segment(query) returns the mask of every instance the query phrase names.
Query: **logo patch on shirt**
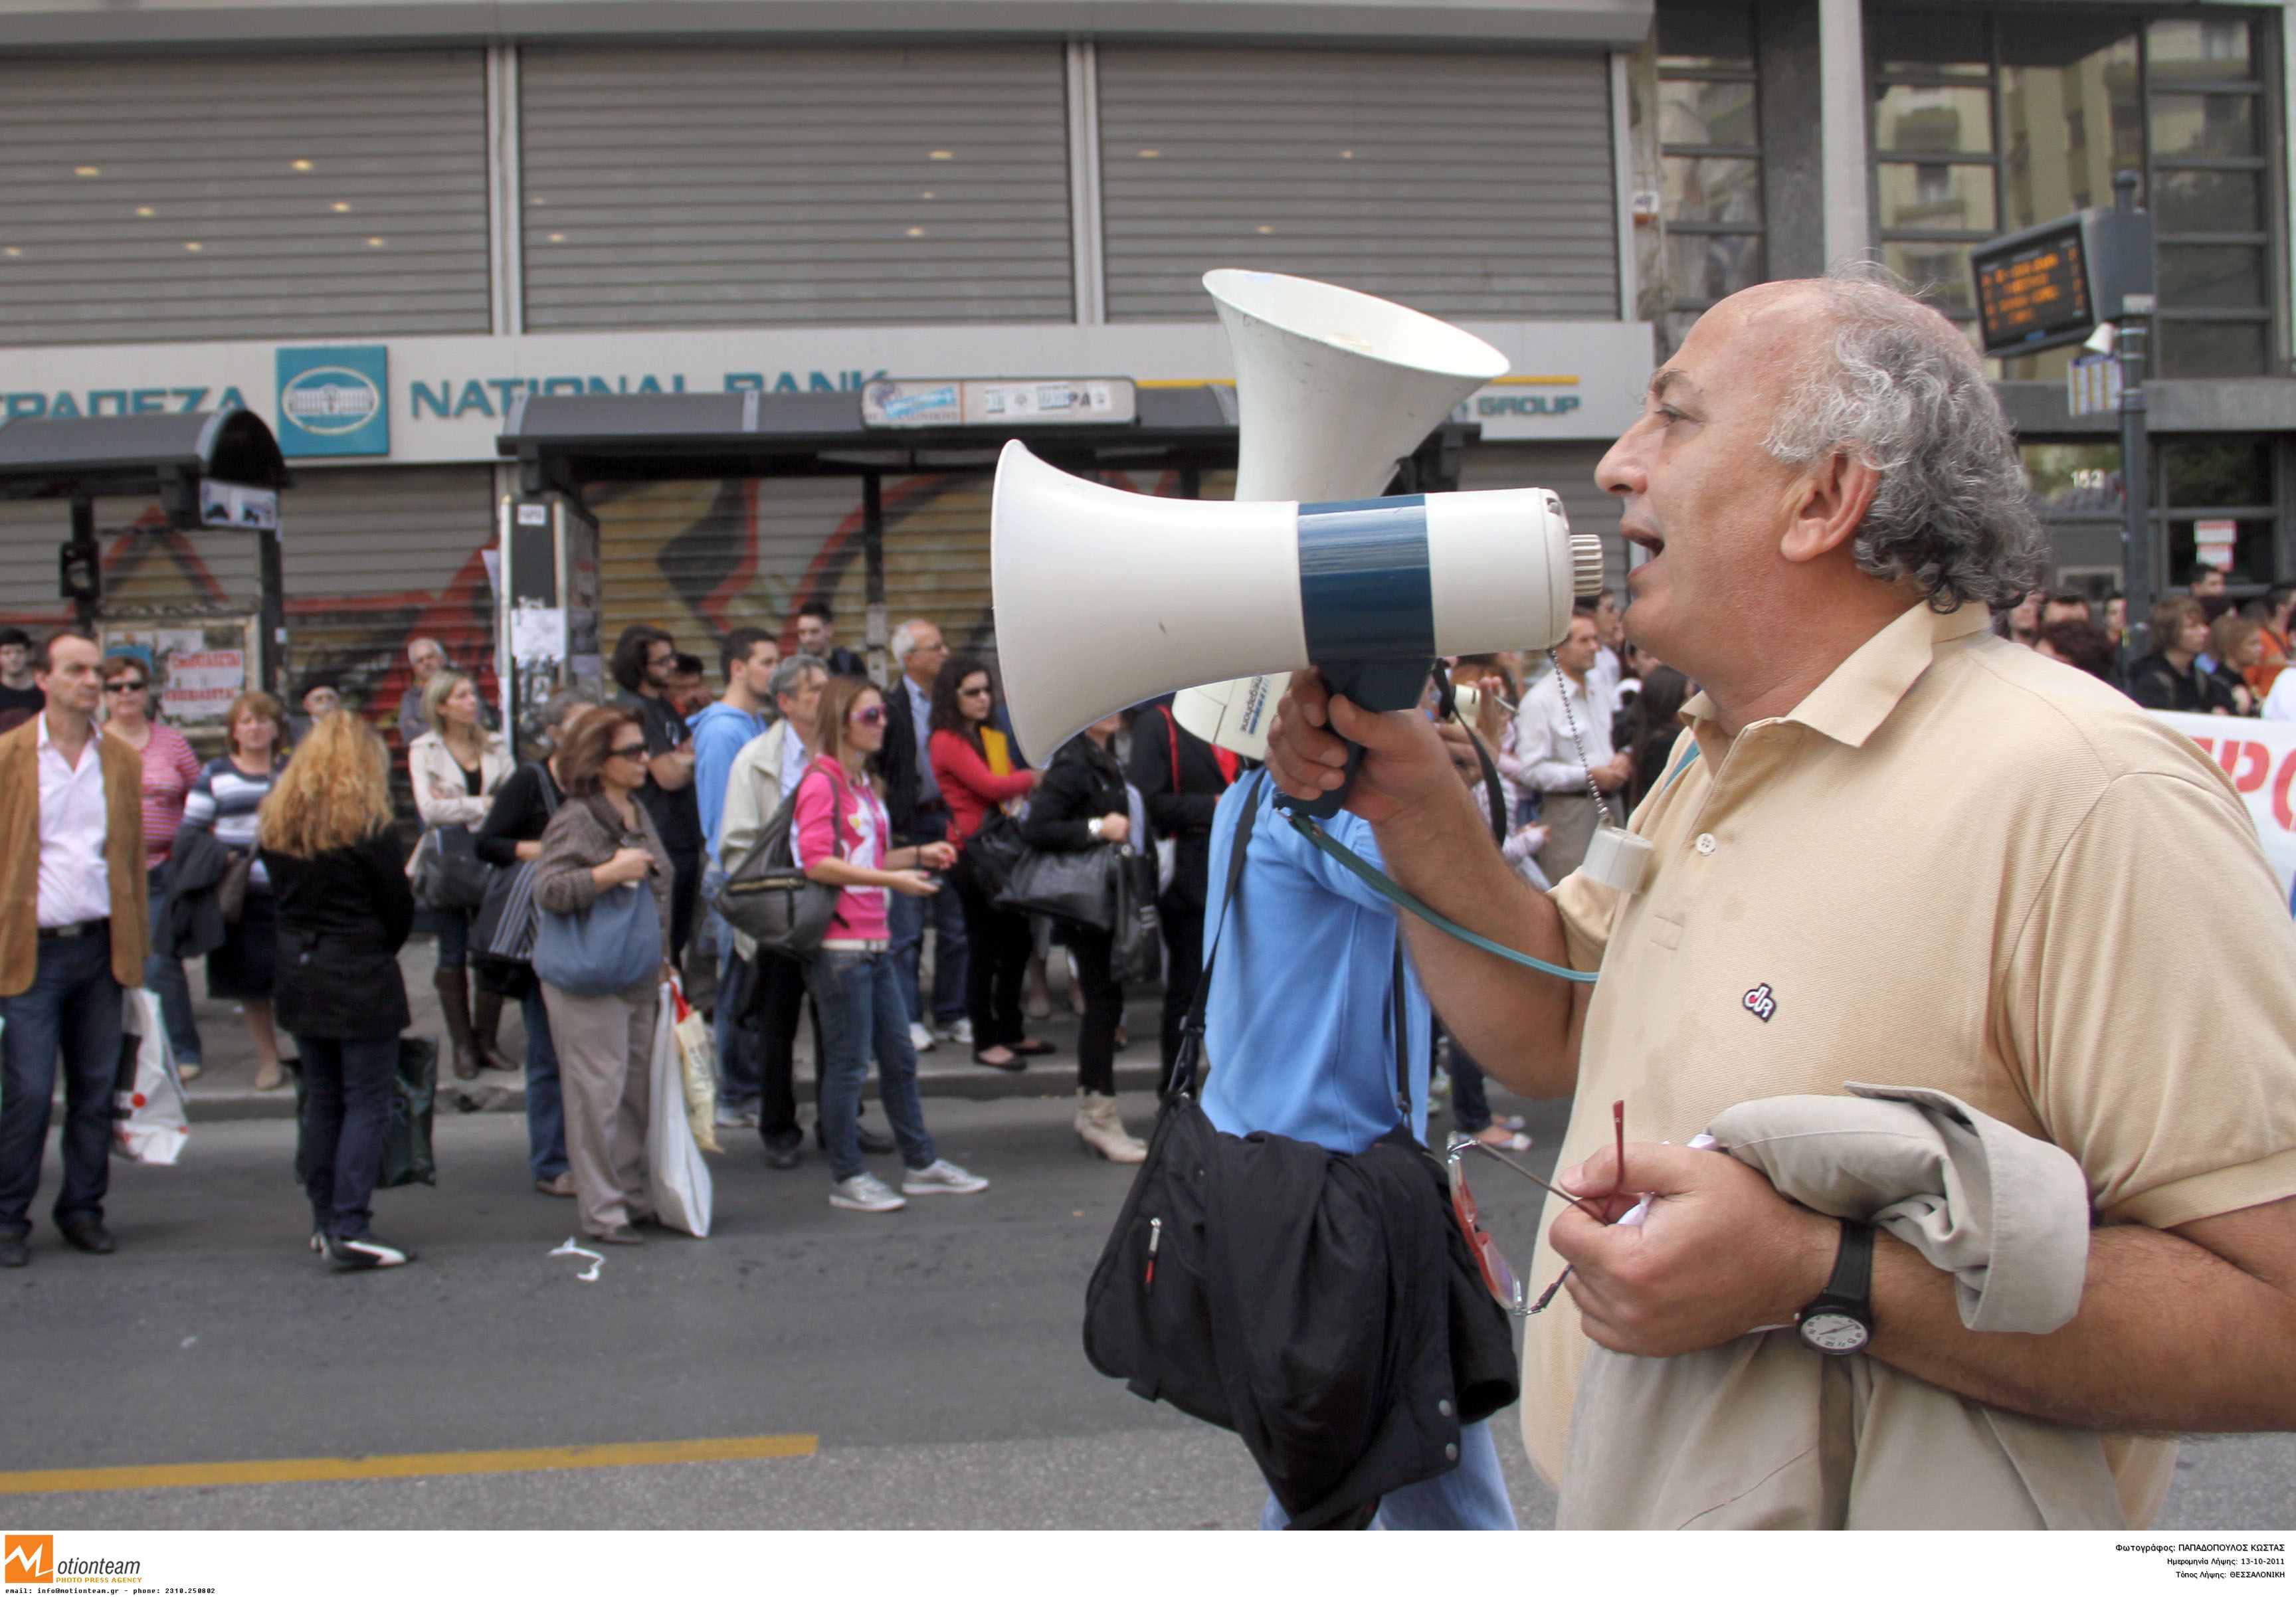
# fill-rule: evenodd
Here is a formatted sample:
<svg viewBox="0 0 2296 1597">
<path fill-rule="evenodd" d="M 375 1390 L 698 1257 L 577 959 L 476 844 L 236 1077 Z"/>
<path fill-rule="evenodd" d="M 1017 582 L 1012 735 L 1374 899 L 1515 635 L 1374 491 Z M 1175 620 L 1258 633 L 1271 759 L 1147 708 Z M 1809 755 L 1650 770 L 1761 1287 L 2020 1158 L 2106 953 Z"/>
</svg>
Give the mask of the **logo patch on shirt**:
<svg viewBox="0 0 2296 1597">
<path fill-rule="evenodd" d="M 1776 1009 L 1776 1003 L 1769 984 L 1762 982 L 1744 994 L 1741 1001 L 1745 1010 L 1766 1023 L 1774 1018 Z"/>
</svg>

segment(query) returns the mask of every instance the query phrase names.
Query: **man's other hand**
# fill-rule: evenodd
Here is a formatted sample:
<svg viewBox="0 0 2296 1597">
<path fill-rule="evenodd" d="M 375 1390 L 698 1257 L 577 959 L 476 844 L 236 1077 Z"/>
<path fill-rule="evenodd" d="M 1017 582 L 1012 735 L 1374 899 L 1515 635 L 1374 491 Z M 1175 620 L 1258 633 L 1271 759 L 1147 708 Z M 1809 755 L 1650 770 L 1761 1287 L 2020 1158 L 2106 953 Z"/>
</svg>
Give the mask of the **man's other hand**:
<svg viewBox="0 0 2296 1597">
<path fill-rule="evenodd" d="M 1376 824 L 1433 794 L 1456 795 L 1458 779 L 1434 725 L 1415 708 L 1379 715 L 1363 710 L 1343 696 L 1332 695 L 1318 671 L 1296 671 L 1269 733 L 1267 767 L 1278 789 L 1295 798 L 1312 799 L 1339 787 L 1344 779 L 1349 741 L 1361 745 L 1366 752 L 1348 797 L 1347 808 Z"/>
<path fill-rule="evenodd" d="M 1724 1152 L 1632 1142 L 1627 1149 L 1625 1182 L 1616 1181 L 1617 1157 L 1609 1147 L 1556 1179 L 1565 1191 L 1589 1198 L 1604 1214 L 1601 1224 L 1576 1205 L 1563 1211 L 1550 1231 L 1550 1241 L 1572 1268 L 1567 1285 L 1590 1339 L 1612 1351 L 1646 1357 L 1671 1356 L 1719 1346 L 1761 1326 L 1788 1324 L 1829 1281 L 1839 1243 L 1841 1223 L 1786 1201 L 1761 1174 Z M 1652 1195 L 1645 1217 L 1638 1226 L 1614 1224 L 1644 1194 Z"/>
</svg>

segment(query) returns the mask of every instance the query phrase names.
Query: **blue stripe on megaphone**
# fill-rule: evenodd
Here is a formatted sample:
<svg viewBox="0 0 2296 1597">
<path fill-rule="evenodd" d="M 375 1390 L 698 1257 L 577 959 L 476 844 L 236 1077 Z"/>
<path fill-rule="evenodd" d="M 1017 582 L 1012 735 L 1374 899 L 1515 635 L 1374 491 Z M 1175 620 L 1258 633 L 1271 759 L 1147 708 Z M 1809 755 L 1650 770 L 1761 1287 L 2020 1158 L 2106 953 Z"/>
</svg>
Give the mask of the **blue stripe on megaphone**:
<svg viewBox="0 0 2296 1597">
<path fill-rule="evenodd" d="M 1317 661 L 1433 657 L 1435 651 L 1424 495 L 1300 504 L 1297 531 L 1303 624 L 1310 659 Z"/>
</svg>

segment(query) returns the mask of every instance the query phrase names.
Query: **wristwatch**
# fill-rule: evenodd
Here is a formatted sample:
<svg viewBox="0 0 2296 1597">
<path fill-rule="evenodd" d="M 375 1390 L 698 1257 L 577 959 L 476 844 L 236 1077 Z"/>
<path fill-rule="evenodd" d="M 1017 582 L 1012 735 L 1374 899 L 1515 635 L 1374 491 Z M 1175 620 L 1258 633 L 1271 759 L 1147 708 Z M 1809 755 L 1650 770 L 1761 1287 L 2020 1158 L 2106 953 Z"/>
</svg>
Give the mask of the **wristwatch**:
<svg viewBox="0 0 2296 1597">
<path fill-rule="evenodd" d="M 1087 828 L 1089 834 L 1095 841 L 1102 840 L 1103 829 L 1102 817 L 1094 816 L 1087 821 Z"/>
<path fill-rule="evenodd" d="M 1797 1328 L 1803 1343 L 1816 1352 L 1843 1356 L 1866 1350 L 1873 1337 L 1873 1318 L 1870 1299 L 1874 1234 L 1871 1224 L 1844 1219 L 1833 1271 L 1824 1289 L 1797 1316 Z"/>
</svg>

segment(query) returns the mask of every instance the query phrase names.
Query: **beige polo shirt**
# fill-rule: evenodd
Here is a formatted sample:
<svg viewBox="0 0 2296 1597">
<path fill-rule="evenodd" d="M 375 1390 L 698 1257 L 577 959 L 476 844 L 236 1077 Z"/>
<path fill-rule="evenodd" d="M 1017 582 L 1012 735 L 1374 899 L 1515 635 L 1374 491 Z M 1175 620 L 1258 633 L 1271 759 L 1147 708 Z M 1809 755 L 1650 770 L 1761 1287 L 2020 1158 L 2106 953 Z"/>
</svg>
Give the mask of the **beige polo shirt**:
<svg viewBox="0 0 2296 1597">
<path fill-rule="evenodd" d="M 1571 1122 L 1560 1154 L 1566 1168 L 1609 1140 L 1611 1102 L 1623 1098 L 1630 1138 L 1685 1142 L 1730 1104 L 1775 1094 L 1841 1092 L 1845 1080 L 1939 1088 L 2075 1156 L 2102 1218 L 2163 1227 L 2296 1194 L 2296 932 L 2248 816 L 2222 771 L 2187 741 L 2095 679 L 1992 635 L 1983 607 L 1944 616 L 1917 606 L 1867 642 L 1790 714 L 1724 737 L 1702 693 L 1682 711 L 1701 754 L 1638 808 L 1629 825 L 1656 845 L 1644 889 L 1624 897 L 1575 873 L 1554 890 L 1576 968 L 1603 971 L 1591 998 Z M 1529 1455 L 1550 1480 L 1558 1478 L 1584 1340 L 1577 1312 L 1561 1298 L 1526 1329 L 1523 1428 Z M 2173 1444 L 2108 1442 L 2134 1524 L 2148 1523 L 2173 1462 Z M 1535 1290 L 1562 1268 L 1545 1239 L 1552 1200 L 1531 1272 Z"/>
</svg>

